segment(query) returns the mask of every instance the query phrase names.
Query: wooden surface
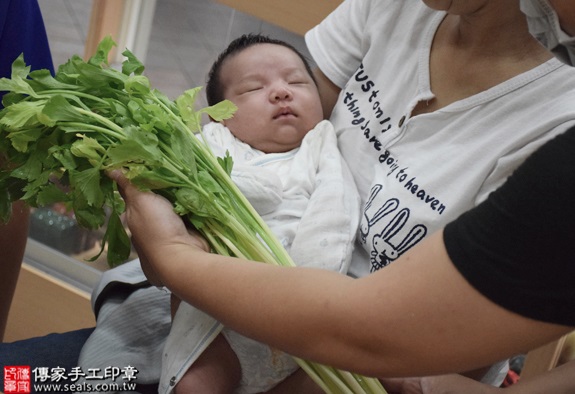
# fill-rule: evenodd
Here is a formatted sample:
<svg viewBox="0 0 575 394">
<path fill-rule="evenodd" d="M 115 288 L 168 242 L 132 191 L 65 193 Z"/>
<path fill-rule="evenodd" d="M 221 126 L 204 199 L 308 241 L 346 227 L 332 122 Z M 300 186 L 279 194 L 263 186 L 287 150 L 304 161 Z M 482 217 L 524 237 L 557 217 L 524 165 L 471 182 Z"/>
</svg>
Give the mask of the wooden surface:
<svg viewBox="0 0 575 394">
<path fill-rule="evenodd" d="M 68 284 L 30 266 L 23 263 L 9 315 L 4 341 L 8 342 L 45 335 L 51 333 L 59 333 L 84 328 L 93 327 L 95 322 L 90 303 L 90 295 Z"/>
<path fill-rule="evenodd" d="M 575 330 L 565 337 L 565 342 L 558 363 L 561 364 L 575 360 Z"/>
<path fill-rule="evenodd" d="M 258 18 L 286 29 L 292 32 L 302 35 L 318 23 L 328 14 L 336 8 L 343 0 L 317 0 L 313 1 L 297 0 L 216 0 L 216 1 Z"/>
<path fill-rule="evenodd" d="M 125 5 L 125 0 L 93 0 L 90 23 L 86 40 L 84 56 L 86 60 L 94 54 L 99 43 L 105 36 L 110 35 L 118 43 L 120 31 L 120 25 L 122 21 Z M 110 58 L 113 58 L 116 48 L 110 52 Z"/>
</svg>

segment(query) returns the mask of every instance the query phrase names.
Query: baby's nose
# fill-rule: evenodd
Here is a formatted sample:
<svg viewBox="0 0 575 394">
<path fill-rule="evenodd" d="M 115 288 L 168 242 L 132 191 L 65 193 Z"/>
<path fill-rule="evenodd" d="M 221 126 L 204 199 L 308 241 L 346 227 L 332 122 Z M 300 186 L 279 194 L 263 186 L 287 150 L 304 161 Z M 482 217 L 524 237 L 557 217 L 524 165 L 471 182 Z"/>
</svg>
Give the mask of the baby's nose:
<svg viewBox="0 0 575 394">
<path fill-rule="evenodd" d="M 292 94 L 288 87 L 282 86 L 283 87 L 279 87 L 272 92 L 272 97 L 273 101 L 281 101 L 288 100 L 292 98 Z"/>
</svg>

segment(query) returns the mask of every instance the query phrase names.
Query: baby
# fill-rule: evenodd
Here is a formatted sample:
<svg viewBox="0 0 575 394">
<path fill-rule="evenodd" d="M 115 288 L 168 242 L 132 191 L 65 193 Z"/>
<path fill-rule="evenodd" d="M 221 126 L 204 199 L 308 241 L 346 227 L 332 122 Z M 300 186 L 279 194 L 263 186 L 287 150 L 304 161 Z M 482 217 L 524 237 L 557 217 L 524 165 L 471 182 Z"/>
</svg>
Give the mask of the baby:
<svg viewBox="0 0 575 394">
<path fill-rule="evenodd" d="M 212 66 L 206 89 L 208 103 L 212 105 L 224 99 L 232 101 L 238 108 L 233 118 L 220 123 L 211 122 L 204 127 L 203 134 L 216 155 L 223 156 L 227 150 L 234 160 L 232 178 L 293 258 L 296 264 L 327 269 L 345 273 L 350 262 L 352 247 L 359 219 L 359 197 L 347 168 L 337 149 L 337 140 L 331 123 L 324 120 L 319 94 L 310 68 L 304 57 L 288 43 L 259 35 L 245 35 L 233 41 Z M 197 329 L 202 312 L 174 298 L 171 306 L 175 314 L 171 333 L 167 341 L 159 392 L 174 390 L 178 393 L 257 393 L 269 390 L 296 370 L 297 366 L 292 357 L 224 328 L 219 335 L 190 340 L 190 333 Z M 200 350 L 202 339 L 210 345 Z"/>
</svg>

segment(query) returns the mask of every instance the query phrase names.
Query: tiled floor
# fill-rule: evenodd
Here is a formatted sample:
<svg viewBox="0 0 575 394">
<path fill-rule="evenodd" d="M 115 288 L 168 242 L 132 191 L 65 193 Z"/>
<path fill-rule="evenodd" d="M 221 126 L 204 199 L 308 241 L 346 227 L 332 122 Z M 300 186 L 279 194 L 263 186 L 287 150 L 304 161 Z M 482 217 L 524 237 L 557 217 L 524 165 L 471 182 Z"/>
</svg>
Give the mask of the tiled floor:
<svg viewBox="0 0 575 394">
<path fill-rule="evenodd" d="M 248 32 L 259 32 L 286 40 L 307 54 L 302 37 L 210 0 L 157 0 L 156 7 L 148 50 L 145 60 L 146 74 L 151 79 L 152 85 L 173 99 L 188 88 L 204 85 L 206 75 L 211 64 L 231 39 Z M 89 26 L 92 0 L 39 0 L 43 14 L 54 60 L 56 66 L 63 63 L 74 54 L 83 55 L 85 41 Z"/>
</svg>

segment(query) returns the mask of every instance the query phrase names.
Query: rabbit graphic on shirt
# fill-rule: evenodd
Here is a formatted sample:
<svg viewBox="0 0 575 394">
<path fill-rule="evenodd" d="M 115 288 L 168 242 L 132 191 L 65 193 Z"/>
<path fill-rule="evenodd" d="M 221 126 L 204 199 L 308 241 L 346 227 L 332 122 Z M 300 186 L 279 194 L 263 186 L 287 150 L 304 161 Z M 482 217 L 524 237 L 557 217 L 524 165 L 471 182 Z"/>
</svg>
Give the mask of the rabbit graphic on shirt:
<svg viewBox="0 0 575 394">
<path fill-rule="evenodd" d="M 389 198 L 383 204 L 375 206 L 374 202 L 377 201 L 377 197 L 383 186 L 377 183 L 372 189 L 369 197 L 365 205 L 362 220 L 360 227 L 360 242 L 366 245 L 370 237 L 372 241 L 370 257 L 371 265 L 371 273 L 388 265 L 425 237 L 427 229 L 424 225 L 418 224 L 412 227 L 405 236 L 398 235 L 404 228 L 410 216 L 410 211 L 407 207 L 399 209 L 400 203 L 398 199 L 394 198 Z M 376 234 L 371 234 L 376 230 Z"/>
</svg>

